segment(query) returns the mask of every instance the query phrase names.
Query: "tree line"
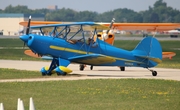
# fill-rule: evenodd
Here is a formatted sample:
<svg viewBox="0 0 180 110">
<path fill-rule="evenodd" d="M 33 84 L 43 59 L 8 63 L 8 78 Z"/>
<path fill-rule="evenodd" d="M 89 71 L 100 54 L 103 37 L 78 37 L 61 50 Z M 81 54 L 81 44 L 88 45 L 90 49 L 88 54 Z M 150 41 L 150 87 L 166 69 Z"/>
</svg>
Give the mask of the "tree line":
<svg viewBox="0 0 180 110">
<path fill-rule="evenodd" d="M 114 17 L 116 20 L 116 22 L 135 22 L 139 23 L 148 22 L 152 23 L 161 22 L 176 23 L 180 22 L 180 10 L 175 9 L 172 7 L 168 7 L 166 2 L 165 2 L 162 0 L 158 0 L 154 3 L 153 7 L 149 6 L 149 8 L 150 9 L 138 12 L 137 12 L 133 10 L 125 8 L 120 8 L 110 11 L 105 12 L 103 13 L 99 13 L 91 11 L 76 11 L 72 9 L 67 8 L 63 8 L 56 10 L 42 9 L 38 9 L 34 10 L 30 9 L 29 10 L 27 6 L 20 6 L 22 5 L 14 6 L 14 7 L 11 5 L 7 6 L 4 10 L 0 9 L 0 13 L 15 13 L 34 14 L 40 14 L 45 16 L 45 20 L 48 21 L 65 21 L 69 22 L 80 21 L 85 21 L 104 22 L 110 22 Z"/>
</svg>

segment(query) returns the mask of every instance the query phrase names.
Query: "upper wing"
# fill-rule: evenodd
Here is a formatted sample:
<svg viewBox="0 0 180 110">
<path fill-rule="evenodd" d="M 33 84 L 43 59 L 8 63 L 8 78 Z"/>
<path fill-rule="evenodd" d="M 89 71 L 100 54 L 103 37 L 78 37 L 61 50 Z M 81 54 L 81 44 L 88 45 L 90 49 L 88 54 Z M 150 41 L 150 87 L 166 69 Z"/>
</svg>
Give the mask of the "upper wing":
<svg viewBox="0 0 180 110">
<path fill-rule="evenodd" d="M 113 28 L 121 30 L 140 30 L 155 31 L 162 31 L 174 29 L 180 27 L 180 23 L 114 23 L 113 26 Z M 100 23 L 106 26 L 110 26 L 110 23 Z"/>
<path fill-rule="evenodd" d="M 61 24 L 63 22 L 50 21 L 31 21 L 30 25 L 32 26 L 39 25 L 43 25 L 56 24 Z M 19 24 L 25 27 L 27 27 L 28 21 L 23 21 L 25 22 L 20 22 Z"/>
<path fill-rule="evenodd" d="M 61 27 L 66 26 L 70 27 L 71 26 L 72 27 L 83 26 L 84 31 L 85 30 L 88 30 L 95 29 L 95 28 L 99 30 L 102 30 L 109 29 L 109 27 L 100 23 L 90 22 L 69 22 L 71 23 L 61 24 L 63 23 L 59 24 L 55 24 L 43 25 L 31 26 L 31 29 L 41 28 L 54 27 Z"/>
<path fill-rule="evenodd" d="M 114 22 L 113 27 L 120 30 L 140 30 L 155 31 L 155 30 L 160 31 L 171 30 L 177 28 L 179 28 L 180 27 L 180 23 L 115 23 Z M 89 25 L 93 25 L 97 27 L 98 24 L 98 28 L 105 29 L 109 29 L 110 23 L 103 23 L 87 22 L 65 22 L 49 21 L 31 21 L 31 26 L 33 26 L 40 25 L 44 27 L 43 25 L 49 25 L 49 27 L 59 26 L 59 24 L 64 24 L 75 25 L 79 25 L 81 24 L 86 25 L 84 24 Z M 19 24 L 26 27 L 28 22 L 26 21 L 24 22 L 20 22 Z M 106 28 L 104 28 L 105 25 Z M 104 26 L 102 26 L 103 24 Z M 54 25 L 55 24 L 57 25 Z"/>
<path fill-rule="evenodd" d="M 99 54 L 87 54 L 85 55 L 74 57 L 69 58 L 70 61 L 72 62 L 76 62 L 84 64 L 97 65 L 99 65 L 107 63 L 112 63 L 116 61 L 115 59 L 110 57 Z"/>
</svg>

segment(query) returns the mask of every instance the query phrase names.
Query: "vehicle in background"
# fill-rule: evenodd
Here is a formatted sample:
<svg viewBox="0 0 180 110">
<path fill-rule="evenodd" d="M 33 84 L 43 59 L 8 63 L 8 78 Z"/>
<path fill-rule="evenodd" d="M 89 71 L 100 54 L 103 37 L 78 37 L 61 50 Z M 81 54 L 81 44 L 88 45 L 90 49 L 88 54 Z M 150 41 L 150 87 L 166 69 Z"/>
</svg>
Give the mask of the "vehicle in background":
<svg viewBox="0 0 180 110">
<path fill-rule="evenodd" d="M 3 35 L 3 30 L 0 30 L 0 35 Z"/>
<path fill-rule="evenodd" d="M 163 31 L 168 34 L 169 34 L 171 38 L 177 38 L 180 33 L 180 28 L 175 28 L 177 29 L 167 31 Z"/>
</svg>

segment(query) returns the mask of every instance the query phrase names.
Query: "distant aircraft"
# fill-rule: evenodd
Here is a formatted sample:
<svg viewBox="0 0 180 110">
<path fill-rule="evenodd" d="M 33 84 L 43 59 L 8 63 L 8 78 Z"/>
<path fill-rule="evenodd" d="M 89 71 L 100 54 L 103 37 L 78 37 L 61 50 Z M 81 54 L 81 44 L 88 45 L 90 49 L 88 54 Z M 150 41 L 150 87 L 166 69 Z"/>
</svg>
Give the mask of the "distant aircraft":
<svg viewBox="0 0 180 110">
<path fill-rule="evenodd" d="M 177 38 L 180 33 L 180 28 L 176 28 L 176 29 L 165 31 L 164 32 L 169 34 L 171 36 L 169 37 L 176 38 Z"/>
<path fill-rule="evenodd" d="M 65 24 L 56 24 L 48 25 L 34 26 L 30 26 L 31 17 L 30 16 L 27 28 L 26 34 L 19 37 L 32 51 L 40 56 L 50 56 L 53 58 L 49 68 L 42 67 L 41 71 L 42 75 L 51 75 L 54 70 L 58 75 L 65 75 L 73 71 L 66 67 L 71 63 L 76 63 L 97 66 L 119 66 L 126 67 L 124 66 L 135 67 L 139 67 L 146 68 L 151 71 L 153 76 L 157 76 L 157 72 L 151 69 L 149 69 L 156 66 L 162 62 L 162 49 L 160 44 L 156 38 L 152 37 L 146 37 L 140 41 L 138 45 L 131 51 L 130 51 L 115 47 L 97 38 L 94 42 L 94 36 L 98 36 L 97 35 L 98 30 L 109 30 L 109 27 L 99 23 L 89 22 L 77 22 Z M 93 35 L 91 36 L 92 40 L 89 42 L 87 41 L 88 37 L 85 33 L 87 29 L 93 29 Z M 29 33 L 29 28 L 34 29 L 40 29 L 43 35 L 31 34 Z M 51 35 L 44 35 L 42 28 L 48 28 L 53 27 Z M 77 34 L 81 34 L 82 36 L 77 37 Z M 75 28 L 72 33 L 70 31 Z M 54 32 L 56 36 L 52 36 Z M 59 35 L 63 35 L 60 38 Z"/>
</svg>

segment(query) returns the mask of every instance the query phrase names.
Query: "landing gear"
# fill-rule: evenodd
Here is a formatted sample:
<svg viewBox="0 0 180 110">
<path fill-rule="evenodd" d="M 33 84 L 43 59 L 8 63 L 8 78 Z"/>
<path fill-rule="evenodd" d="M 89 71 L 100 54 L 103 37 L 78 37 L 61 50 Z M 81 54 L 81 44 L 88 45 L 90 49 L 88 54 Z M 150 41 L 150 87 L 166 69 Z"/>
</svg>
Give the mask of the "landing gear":
<svg viewBox="0 0 180 110">
<path fill-rule="evenodd" d="M 91 70 L 93 70 L 93 66 L 91 64 L 90 69 Z"/>
<path fill-rule="evenodd" d="M 85 67 L 85 65 L 84 64 L 80 64 L 80 71 L 83 71 Z"/>
<path fill-rule="evenodd" d="M 155 76 L 157 76 L 157 72 L 156 71 L 152 71 L 152 75 Z"/>
<path fill-rule="evenodd" d="M 121 72 L 122 71 L 125 71 L 125 67 L 120 67 Z"/>
<path fill-rule="evenodd" d="M 58 77 L 59 76 L 63 75 L 61 76 L 66 76 L 68 74 L 66 72 L 62 72 L 62 73 L 57 72 Z"/>
<path fill-rule="evenodd" d="M 51 76 L 53 74 L 51 73 L 47 73 L 49 74 L 45 73 L 42 72 L 42 76 Z"/>
<path fill-rule="evenodd" d="M 152 76 L 157 76 L 157 71 L 152 70 L 147 68 L 148 70 L 152 72 Z"/>
<path fill-rule="evenodd" d="M 42 72 L 42 76 L 46 76 L 46 74 Z"/>
<path fill-rule="evenodd" d="M 69 69 L 68 70 L 67 66 L 70 62 L 66 60 L 58 58 L 53 58 L 53 59 L 50 66 L 44 67 L 41 69 L 42 76 L 47 76 L 45 75 L 50 76 L 54 73 L 57 73 L 58 76 L 63 75 L 64 76 L 73 71 Z"/>
<path fill-rule="evenodd" d="M 80 71 L 83 71 L 86 66 L 85 64 L 81 64 L 79 65 L 80 69 L 79 67 Z M 93 65 L 90 65 L 90 70 L 93 70 Z"/>
</svg>

